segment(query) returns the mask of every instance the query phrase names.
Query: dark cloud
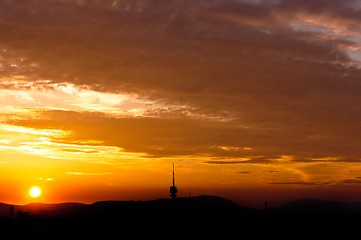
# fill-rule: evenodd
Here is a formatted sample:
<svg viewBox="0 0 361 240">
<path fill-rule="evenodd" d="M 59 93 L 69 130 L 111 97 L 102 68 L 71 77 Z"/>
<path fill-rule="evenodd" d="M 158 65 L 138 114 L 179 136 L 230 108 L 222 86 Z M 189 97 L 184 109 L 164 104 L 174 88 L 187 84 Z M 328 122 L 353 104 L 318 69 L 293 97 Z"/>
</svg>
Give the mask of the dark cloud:
<svg viewBox="0 0 361 240">
<path fill-rule="evenodd" d="M 212 161 L 207 161 L 204 163 L 213 164 L 221 164 L 219 165 L 226 164 L 224 165 L 233 164 L 238 164 L 247 163 L 247 161 L 233 161 L 235 160 L 229 161 L 225 161 L 219 160 L 221 161 L 215 160 L 210 160 Z"/>
<path fill-rule="evenodd" d="M 352 163 L 361 163 L 361 159 L 349 159 L 345 158 L 347 159 L 341 159 L 335 161 L 337 162 Z"/>
<path fill-rule="evenodd" d="M 64 126 L 74 130 L 74 138 L 99 138 L 110 144 L 119 145 L 130 151 L 140 151 L 155 155 L 200 154 L 233 157 L 247 157 L 246 153 L 239 151 L 223 151 L 213 146 L 253 147 L 251 155 L 295 155 L 301 158 L 315 155 L 332 156 L 343 156 L 347 159 L 359 159 L 361 152 L 359 145 L 361 123 L 361 70 L 347 54 L 346 50 L 359 47 L 358 34 L 361 24 L 360 9 L 355 7 L 359 1 L 300 1 L 262 1 L 258 4 L 252 4 L 248 1 L 225 0 L 175 1 L 158 0 L 106 1 L 62 1 L 58 0 L 40 1 L 32 0 L 26 1 L 0 1 L 0 76 L 20 78 L 27 81 L 38 80 L 50 80 L 54 82 L 69 82 L 101 91 L 132 93 L 160 103 L 181 106 L 188 110 L 171 113 L 158 109 L 148 113 L 152 118 L 136 119 L 112 119 L 105 117 L 86 119 L 87 114 L 74 116 L 72 126 Z M 202 123 L 185 118 L 193 113 L 218 121 Z M 50 119 L 71 117 L 68 113 L 62 114 L 48 112 Z M 62 125 L 56 122 L 52 124 L 46 123 L 53 127 Z M 219 160 L 208 162 L 222 164 Z M 169 121 L 169 115 L 176 117 Z M 344 162 L 359 162 L 352 160 Z M 269 161 L 257 160 L 264 163 Z"/>
<path fill-rule="evenodd" d="M 267 184 L 284 185 L 327 185 L 330 183 L 328 182 L 322 182 L 306 181 L 279 181 L 277 182 L 270 182 Z"/>
<path fill-rule="evenodd" d="M 342 179 L 344 180 L 340 180 L 338 183 L 342 185 L 342 184 L 346 185 L 355 184 L 361 184 L 361 180 L 357 179 Z"/>
<path fill-rule="evenodd" d="M 361 182 L 359 179 L 355 179 L 353 178 L 351 179 L 344 179 L 333 181 L 280 181 L 270 182 L 267 184 L 286 185 L 320 185 L 320 186 L 324 185 L 340 187 L 361 187 Z"/>
<path fill-rule="evenodd" d="M 251 172 L 244 171 L 240 171 L 236 173 L 245 174 L 250 174 Z"/>
<path fill-rule="evenodd" d="M 295 163 L 360 163 L 361 161 L 361 159 L 345 158 L 341 158 L 335 159 L 324 157 L 326 158 L 320 159 L 296 159 L 292 161 Z"/>
<path fill-rule="evenodd" d="M 240 160 L 242 161 L 236 160 L 215 160 L 205 161 L 205 163 L 212 164 L 269 164 L 274 163 L 273 161 L 265 159 L 260 159 L 254 158 L 256 159 L 244 160 Z"/>
<path fill-rule="evenodd" d="M 332 186 L 336 187 L 353 188 L 360 188 L 361 186 L 361 182 L 359 178 L 351 178 L 347 179 L 342 179 L 337 181 L 333 181 L 332 184 Z"/>
</svg>

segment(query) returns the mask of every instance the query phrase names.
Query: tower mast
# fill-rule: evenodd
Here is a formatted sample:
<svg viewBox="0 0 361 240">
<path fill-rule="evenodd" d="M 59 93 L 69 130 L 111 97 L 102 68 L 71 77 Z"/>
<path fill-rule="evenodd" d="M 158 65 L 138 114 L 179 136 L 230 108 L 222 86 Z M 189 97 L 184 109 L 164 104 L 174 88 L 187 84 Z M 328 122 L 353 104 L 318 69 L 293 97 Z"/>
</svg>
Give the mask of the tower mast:
<svg viewBox="0 0 361 240">
<path fill-rule="evenodd" d="M 177 195 L 177 191 L 178 192 L 176 185 L 175 187 L 175 181 L 174 166 L 174 161 L 173 163 L 173 175 L 172 182 L 172 186 L 170 186 L 170 195 L 172 199 L 175 199 Z"/>
<path fill-rule="evenodd" d="M 174 171 L 174 161 L 173 163 L 173 186 L 175 186 L 175 182 Z"/>
</svg>

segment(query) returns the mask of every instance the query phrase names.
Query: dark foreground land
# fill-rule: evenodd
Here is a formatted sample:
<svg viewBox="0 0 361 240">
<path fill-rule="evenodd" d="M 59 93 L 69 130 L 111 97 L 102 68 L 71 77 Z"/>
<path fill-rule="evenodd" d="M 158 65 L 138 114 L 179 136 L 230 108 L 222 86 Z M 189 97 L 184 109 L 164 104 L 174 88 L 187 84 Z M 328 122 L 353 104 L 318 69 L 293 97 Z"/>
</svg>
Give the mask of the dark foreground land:
<svg viewBox="0 0 361 240">
<path fill-rule="evenodd" d="M 324 239 L 328 238 L 337 239 L 361 239 L 361 205 L 313 200 L 302 200 L 290 203 L 278 208 L 270 209 L 268 211 L 241 207 L 228 200 L 213 196 L 200 196 L 189 198 L 179 198 L 174 201 L 167 199 L 162 199 L 150 201 L 109 201 L 97 202 L 89 205 L 76 203 L 50 204 L 31 204 L 23 206 L 15 206 L 11 217 L 10 205 L 4 204 L 0 205 L 0 239 L 120 239 L 279 239 Z"/>
</svg>

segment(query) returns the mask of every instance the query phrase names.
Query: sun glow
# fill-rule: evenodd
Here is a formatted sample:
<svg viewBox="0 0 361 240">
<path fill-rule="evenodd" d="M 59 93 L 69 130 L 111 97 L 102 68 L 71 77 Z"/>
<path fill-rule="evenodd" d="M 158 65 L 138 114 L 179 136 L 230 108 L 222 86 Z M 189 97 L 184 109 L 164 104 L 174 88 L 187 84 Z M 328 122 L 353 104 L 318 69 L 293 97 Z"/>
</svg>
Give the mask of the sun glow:
<svg viewBox="0 0 361 240">
<path fill-rule="evenodd" d="M 37 198 L 41 196 L 42 192 L 41 188 L 37 186 L 32 186 L 29 190 L 28 192 L 29 196 L 33 198 Z"/>
</svg>

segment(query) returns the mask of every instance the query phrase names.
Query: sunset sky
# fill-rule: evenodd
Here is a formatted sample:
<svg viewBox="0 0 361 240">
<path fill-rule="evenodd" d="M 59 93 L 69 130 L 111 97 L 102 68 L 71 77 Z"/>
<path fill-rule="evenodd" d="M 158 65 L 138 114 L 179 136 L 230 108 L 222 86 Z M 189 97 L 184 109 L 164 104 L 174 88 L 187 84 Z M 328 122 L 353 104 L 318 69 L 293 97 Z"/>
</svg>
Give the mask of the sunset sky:
<svg viewBox="0 0 361 240">
<path fill-rule="evenodd" d="M 222 196 L 247 206 L 262 207 L 266 199 L 270 206 L 301 198 L 319 198 L 328 200 L 361 201 L 361 2 L 356 0 L 85 0 L 0 0 L 0 202 L 23 204 L 33 201 L 27 194 L 29 187 L 36 185 L 42 188 L 43 194 L 35 201 L 46 202 L 77 201 L 87 203 L 103 200 L 145 200 L 169 197 L 169 187 L 172 182 L 172 162 L 176 170 L 176 183 L 181 197 L 206 194 Z"/>
</svg>

